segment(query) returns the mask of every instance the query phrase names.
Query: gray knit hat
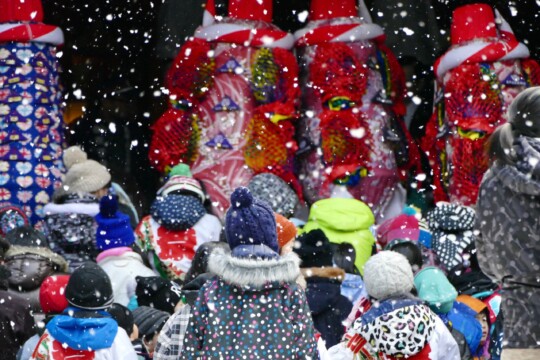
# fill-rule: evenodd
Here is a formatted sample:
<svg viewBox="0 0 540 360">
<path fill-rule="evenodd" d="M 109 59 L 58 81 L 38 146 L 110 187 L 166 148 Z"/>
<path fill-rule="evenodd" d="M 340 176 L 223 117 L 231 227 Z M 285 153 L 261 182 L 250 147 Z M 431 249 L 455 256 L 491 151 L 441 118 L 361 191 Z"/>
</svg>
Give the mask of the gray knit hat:
<svg viewBox="0 0 540 360">
<path fill-rule="evenodd" d="M 111 180 L 111 176 L 106 167 L 96 161 L 87 159 L 87 154 L 77 146 L 72 146 L 64 151 L 64 162 L 68 170 L 66 174 L 61 189 L 64 194 L 77 193 L 91 193 L 99 190 L 105 187 Z"/>
<path fill-rule="evenodd" d="M 276 175 L 269 173 L 262 173 L 253 177 L 247 186 L 254 197 L 265 202 L 270 205 L 273 211 L 287 217 L 292 216 L 299 202 L 299 198 L 295 192 L 286 182 Z"/>
<path fill-rule="evenodd" d="M 369 295 L 376 299 L 381 300 L 391 297 L 410 293 L 414 285 L 414 276 L 411 266 L 406 258 L 402 254 L 392 251 L 382 251 L 372 256 L 366 263 L 364 267 L 364 284 Z"/>
</svg>

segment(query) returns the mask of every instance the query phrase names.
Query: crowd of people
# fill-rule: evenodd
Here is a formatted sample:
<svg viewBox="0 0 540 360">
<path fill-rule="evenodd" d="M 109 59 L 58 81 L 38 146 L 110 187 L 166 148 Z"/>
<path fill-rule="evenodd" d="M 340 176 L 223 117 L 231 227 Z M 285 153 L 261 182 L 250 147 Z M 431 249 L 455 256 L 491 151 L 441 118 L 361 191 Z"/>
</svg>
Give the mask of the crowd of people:
<svg viewBox="0 0 540 360">
<path fill-rule="evenodd" d="M 540 141 L 540 88 L 530 88 L 518 96 L 509 110 L 509 122 L 493 133 L 488 151 L 492 162 L 481 187 L 476 209 L 453 203 L 439 203 L 425 214 L 409 206 L 401 214 L 377 224 L 369 206 L 356 199 L 335 197 L 314 202 L 306 219 L 296 216 L 300 201 L 286 182 L 271 174 L 257 175 L 248 186 L 235 189 L 223 223 L 213 214 L 204 188 L 184 163 L 174 167 L 157 194 L 148 216 L 140 219 L 128 197 L 103 165 L 88 159 L 85 152 L 76 146 L 65 149 L 64 160 L 68 170 L 41 222 L 32 225 L 21 209 L 9 204 L 0 209 L 0 336 L 3 345 L 0 359 L 262 359 L 500 359 L 517 359 L 538 358 L 540 304 L 538 282 L 540 254 L 538 234 Z"/>
</svg>

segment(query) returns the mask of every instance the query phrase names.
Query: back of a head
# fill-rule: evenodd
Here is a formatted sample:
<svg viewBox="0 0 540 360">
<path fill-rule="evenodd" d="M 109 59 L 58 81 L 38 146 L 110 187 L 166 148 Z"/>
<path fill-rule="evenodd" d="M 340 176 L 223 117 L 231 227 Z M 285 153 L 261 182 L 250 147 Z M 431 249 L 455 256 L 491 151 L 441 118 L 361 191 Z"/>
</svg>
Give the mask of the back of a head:
<svg viewBox="0 0 540 360">
<path fill-rule="evenodd" d="M 508 123 L 497 128 L 491 136 L 488 143 L 488 152 L 492 160 L 499 160 L 507 164 L 513 164 L 515 155 L 512 146 L 515 137 L 522 136 L 536 138 L 540 138 L 540 87 L 532 87 L 525 90 L 518 95 L 511 104 L 508 109 Z"/>
<path fill-rule="evenodd" d="M 402 254 L 409 262 L 414 272 L 416 272 L 422 268 L 423 264 L 422 253 L 420 249 L 414 242 L 408 241 L 404 241 L 400 242 L 396 242 L 386 249 L 392 251 Z"/>
<path fill-rule="evenodd" d="M 405 257 L 397 252 L 389 251 L 382 251 L 372 256 L 366 263 L 364 267 L 364 281 L 368 294 L 375 299 L 381 300 L 402 295 L 406 295 L 410 293 L 414 286 L 414 278 L 411 266 Z"/>
<path fill-rule="evenodd" d="M 355 268 L 356 253 L 354 248 L 351 244 L 345 243 L 340 244 L 333 244 L 333 261 L 335 265 L 339 268 L 343 269 L 346 273 L 353 274 L 359 274 L 359 270 Z"/>
<path fill-rule="evenodd" d="M 88 310 L 100 310 L 108 308 L 113 302 L 113 294 L 111 282 L 109 276 L 95 262 L 87 261 L 75 270 L 71 276 L 66 287 L 65 294 L 69 304 L 78 308 Z"/>
<path fill-rule="evenodd" d="M 133 312 L 134 323 L 136 324 L 139 330 L 139 336 L 141 339 L 148 338 L 161 331 L 164 325 L 170 316 L 170 314 L 166 312 L 150 307 L 146 306 L 141 306 L 136 309 Z"/>
<path fill-rule="evenodd" d="M 133 333 L 134 318 L 133 313 L 126 307 L 118 303 L 113 303 L 107 311 L 118 324 L 121 328 L 125 330 L 129 337 Z"/>
<path fill-rule="evenodd" d="M 211 253 L 216 249 L 220 248 L 228 252 L 230 249 L 228 244 L 224 242 L 214 242 L 210 242 L 204 243 L 200 245 L 195 254 L 192 261 L 191 266 L 185 277 L 185 283 L 188 283 L 195 278 L 200 275 L 208 272 L 208 261 Z"/>
</svg>

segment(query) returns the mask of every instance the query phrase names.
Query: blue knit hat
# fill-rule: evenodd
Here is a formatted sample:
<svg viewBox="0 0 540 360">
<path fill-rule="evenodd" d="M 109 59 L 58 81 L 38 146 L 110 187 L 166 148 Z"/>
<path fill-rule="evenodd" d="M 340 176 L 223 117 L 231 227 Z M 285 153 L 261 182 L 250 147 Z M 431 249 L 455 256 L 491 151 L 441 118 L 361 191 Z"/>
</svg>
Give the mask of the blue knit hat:
<svg viewBox="0 0 540 360">
<path fill-rule="evenodd" d="M 96 235 L 96 241 L 97 247 L 101 250 L 107 250 L 112 248 L 129 246 L 134 243 L 135 239 L 133 229 L 131 228 L 129 216 L 118 211 L 118 203 L 115 196 L 107 195 L 102 198 L 100 202 L 100 212 L 95 218 L 98 225 Z"/>
<path fill-rule="evenodd" d="M 235 189 L 231 196 L 231 206 L 226 214 L 225 225 L 225 233 L 232 252 L 235 247 L 242 245 L 265 245 L 277 253 L 279 249 L 277 239 L 276 223 L 274 213 L 269 205 L 253 197 L 248 188 L 244 187 L 240 187 Z"/>
</svg>

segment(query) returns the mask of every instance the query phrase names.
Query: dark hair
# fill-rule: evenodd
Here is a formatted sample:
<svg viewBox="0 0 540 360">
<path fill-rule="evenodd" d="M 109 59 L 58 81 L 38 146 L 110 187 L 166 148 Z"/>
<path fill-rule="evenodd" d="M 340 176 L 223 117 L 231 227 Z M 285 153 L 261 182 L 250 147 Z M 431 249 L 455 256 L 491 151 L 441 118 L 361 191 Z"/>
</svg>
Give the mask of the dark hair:
<svg viewBox="0 0 540 360">
<path fill-rule="evenodd" d="M 126 307 L 118 303 L 113 303 L 107 311 L 111 316 L 118 324 L 121 328 L 125 330 L 130 337 L 133 331 L 134 319 L 132 312 Z"/>
<path fill-rule="evenodd" d="M 490 137 L 487 146 L 488 155 L 492 161 L 498 160 L 506 164 L 515 164 L 515 154 L 513 148 L 514 138 L 519 136 L 534 137 L 540 137 L 540 87 L 532 87 L 525 90 L 518 95 L 511 104 L 507 112 L 508 118 L 508 123 L 498 127 Z"/>
<path fill-rule="evenodd" d="M 350 244 L 346 243 L 340 244 L 332 244 L 334 254 L 333 255 L 333 261 L 336 266 L 342 269 L 347 273 L 352 274 L 360 274 L 358 270 L 355 266 L 356 254 L 354 247 Z"/>
<path fill-rule="evenodd" d="M 414 243 L 410 241 L 406 241 L 402 242 L 399 242 L 389 247 L 388 250 L 396 252 L 401 254 L 405 256 L 415 272 L 422 268 L 423 264 L 422 253 L 419 247 Z"/>
<path fill-rule="evenodd" d="M 216 249 L 219 248 L 230 251 L 229 245 L 224 242 L 209 242 L 201 244 L 197 250 L 193 258 L 191 266 L 185 277 L 184 282 L 186 284 L 193 280 L 198 276 L 204 273 L 208 272 L 208 262 L 210 254 Z"/>
</svg>

